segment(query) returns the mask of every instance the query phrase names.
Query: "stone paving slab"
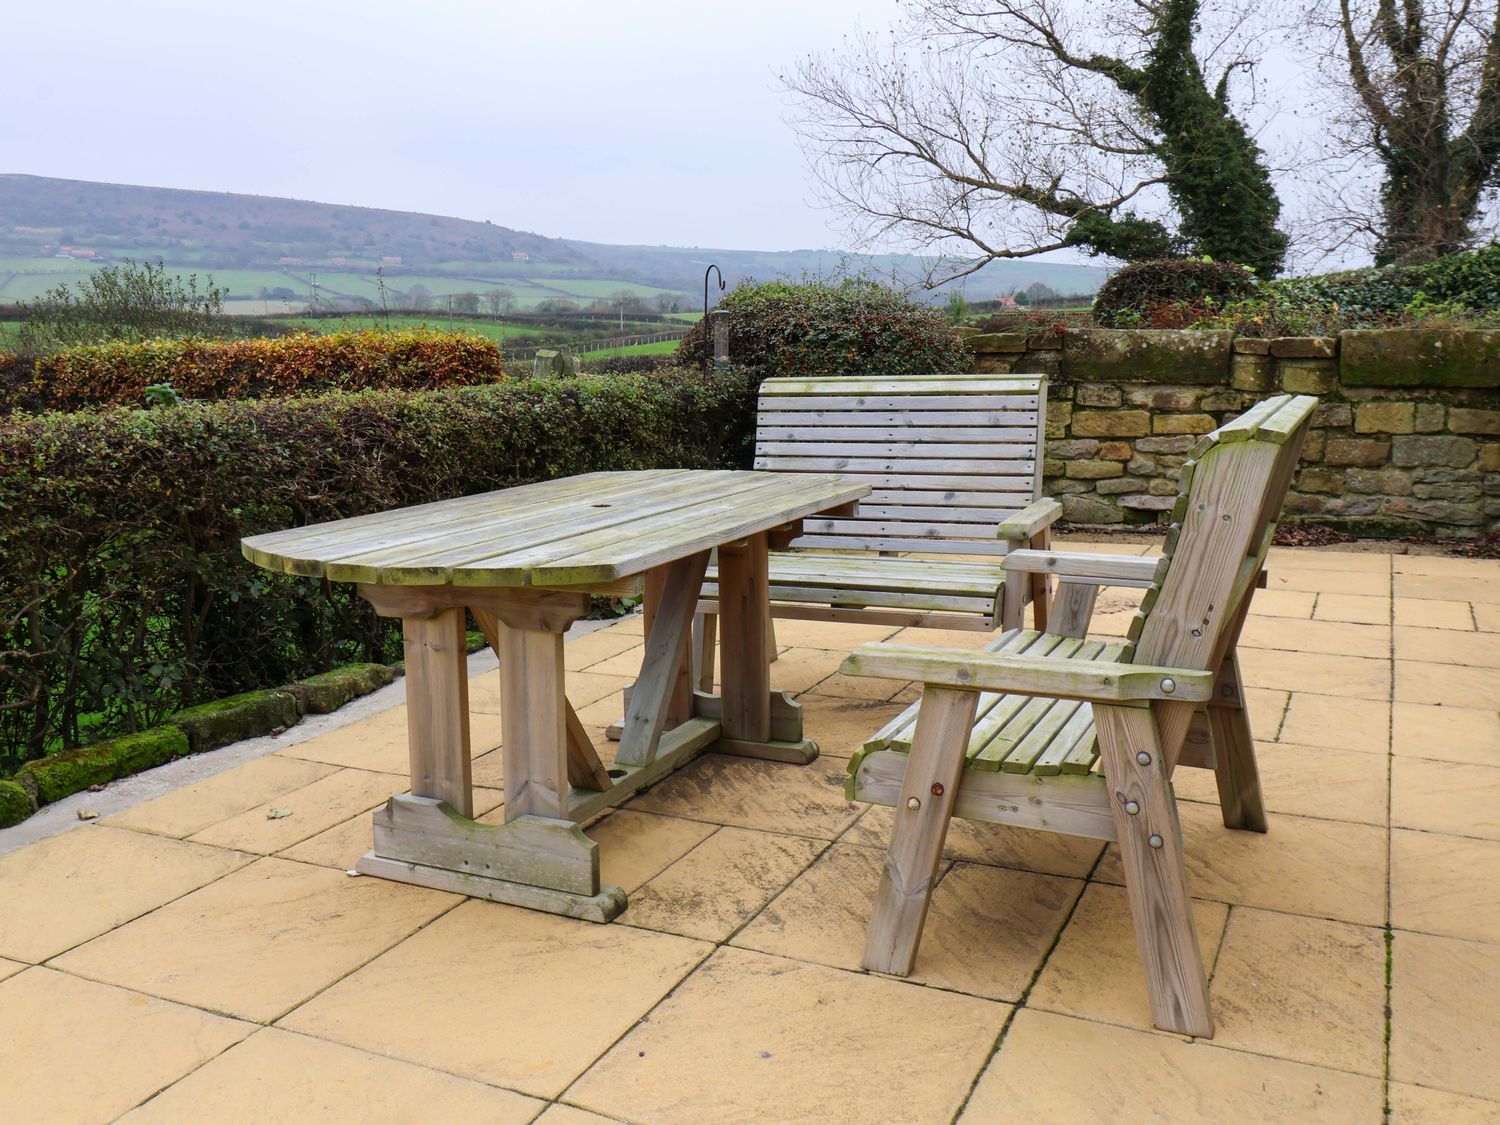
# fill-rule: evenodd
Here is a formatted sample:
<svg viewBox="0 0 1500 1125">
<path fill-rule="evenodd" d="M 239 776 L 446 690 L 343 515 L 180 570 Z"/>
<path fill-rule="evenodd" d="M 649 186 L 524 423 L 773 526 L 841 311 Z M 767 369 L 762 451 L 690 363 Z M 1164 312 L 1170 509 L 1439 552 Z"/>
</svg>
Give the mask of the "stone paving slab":
<svg viewBox="0 0 1500 1125">
<path fill-rule="evenodd" d="M 1266 836 L 1225 831 L 1211 776 L 1184 769 L 1176 777 L 1195 912 L 1219 1029 L 1211 1042 L 1152 1030 L 1115 850 L 1097 842 L 955 820 L 915 973 L 902 980 L 857 967 L 892 814 L 846 801 L 841 785 L 849 754 L 920 692 L 918 685 L 842 677 L 842 655 L 871 638 L 976 648 L 984 634 L 779 621 L 775 683 L 798 696 L 824 756 L 809 768 L 708 755 L 588 828 L 601 847 L 602 875 L 632 897 L 625 915 L 603 927 L 345 873 L 370 843 L 369 811 L 407 783 L 402 700 L 236 758 L 225 773 L 196 767 L 176 789 L 140 785 L 146 800 L 105 805 L 107 816 L 0 857 L 0 1118 L 49 1122 L 475 1120 L 573 1125 L 723 1121 L 1500 1122 L 1500 564 L 1472 560 L 1278 548 L 1246 629 L 1241 657 L 1271 823 Z M 568 641 L 569 693 L 601 753 L 643 644 L 640 615 Z M 473 663 L 476 809 L 488 823 L 503 819 L 503 763 L 494 662 Z M 1106 591 L 1092 625 L 1101 637 L 1127 629 L 1139 592 Z M 1153 545 L 1068 544 L 1090 550 L 1149 555 Z"/>
</svg>

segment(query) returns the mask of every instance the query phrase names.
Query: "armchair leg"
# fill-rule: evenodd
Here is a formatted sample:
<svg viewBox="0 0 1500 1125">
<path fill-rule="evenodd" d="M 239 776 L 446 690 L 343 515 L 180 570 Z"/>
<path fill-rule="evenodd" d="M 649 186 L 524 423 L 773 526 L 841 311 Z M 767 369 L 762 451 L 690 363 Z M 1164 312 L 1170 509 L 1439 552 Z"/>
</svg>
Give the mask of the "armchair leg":
<svg viewBox="0 0 1500 1125">
<path fill-rule="evenodd" d="M 913 966 L 963 768 L 970 733 L 978 701 L 978 692 L 928 686 L 924 692 L 908 763 L 894 817 L 894 827 L 869 928 L 862 963 L 869 970 L 905 976 Z"/>
<path fill-rule="evenodd" d="M 1224 660 L 1215 686 L 1214 697 L 1207 708 L 1207 719 L 1214 752 L 1215 772 L 1223 821 L 1227 828 L 1266 833 L 1268 826 L 1259 779 L 1252 734 L 1244 704 L 1236 654 L 1232 652 Z"/>
<path fill-rule="evenodd" d="M 1103 765 L 1113 798 L 1112 809 L 1134 927 L 1145 974 L 1153 1020 L 1157 1028 L 1191 1036 L 1212 1037 L 1213 1027 L 1207 984 L 1186 884 L 1176 804 L 1169 788 L 1155 722 L 1148 707 L 1095 706 L 1094 711 Z"/>
</svg>

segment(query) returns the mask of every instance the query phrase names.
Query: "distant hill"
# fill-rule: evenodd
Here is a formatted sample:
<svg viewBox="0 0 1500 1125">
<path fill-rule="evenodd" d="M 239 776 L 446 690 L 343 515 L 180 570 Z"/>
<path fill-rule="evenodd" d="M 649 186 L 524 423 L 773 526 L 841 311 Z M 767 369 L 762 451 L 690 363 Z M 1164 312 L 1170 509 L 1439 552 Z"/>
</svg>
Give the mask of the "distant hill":
<svg viewBox="0 0 1500 1125">
<path fill-rule="evenodd" d="M 442 262 L 492 262 L 519 253 L 561 262 L 579 262 L 582 256 L 566 242 L 483 222 L 431 215 L 249 195 L 98 183 L 20 175 L 0 175 L 0 252 L 10 256 L 47 245 L 83 246 L 102 252 L 122 252 L 141 247 L 155 248 L 187 264 L 212 259 L 212 264 L 245 267 L 277 264 L 280 258 L 294 257 L 325 264 L 335 257 L 379 264 L 384 257 L 399 257 L 409 264 L 424 266 Z"/>
<path fill-rule="evenodd" d="M 701 300 L 703 272 L 710 263 L 718 264 L 730 286 L 747 277 L 763 280 L 860 272 L 910 285 L 921 282 L 927 262 L 910 255 L 857 256 L 817 250 L 781 252 L 612 245 L 549 237 L 480 221 L 416 213 L 239 194 L 121 185 L 8 174 L 0 176 L 0 303 L 31 299 L 48 287 L 81 275 L 97 263 L 129 257 L 162 261 L 182 272 L 209 273 L 237 299 L 378 301 L 381 285 L 400 292 L 418 285 L 438 300 L 446 294 L 506 287 L 524 309 L 548 298 L 563 297 L 585 303 L 625 288 L 648 298 L 666 293 L 690 310 Z M 1061 293 L 1093 293 L 1107 274 L 1100 267 L 1031 261 L 993 263 L 962 283 L 965 294 L 976 301 L 1041 283 Z M 938 290 L 926 299 L 943 300 L 947 294 Z"/>
</svg>

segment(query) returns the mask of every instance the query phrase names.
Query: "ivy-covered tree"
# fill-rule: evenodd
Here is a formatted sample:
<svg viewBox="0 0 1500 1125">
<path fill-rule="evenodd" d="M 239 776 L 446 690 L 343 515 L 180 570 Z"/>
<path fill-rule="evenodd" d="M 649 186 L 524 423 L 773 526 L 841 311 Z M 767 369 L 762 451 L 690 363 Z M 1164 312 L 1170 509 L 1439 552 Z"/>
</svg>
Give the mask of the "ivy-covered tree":
<svg viewBox="0 0 1500 1125">
<path fill-rule="evenodd" d="M 1378 168 L 1376 177 L 1334 176 L 1333 222 L 1346 234 L 1373 250 L 1377 265 L 1420 263 L 1470 247 L 1480 237 L 1486 196 L 1500 186 L 1500 2 L 1488 0 L 1340 0 L 1336 6 L 1320 1 L 1308 7 L 1309 22 L 1332 32 L 1324 42 L 1332 64 L 1346 68 L 1351 96 L 1333 117 L 1330 139 L 1351 170 Z"/>
<path fill-rule="evenodd" d="M 962 259 L 931 280 L 969 274 L 991 261 L 1074 247 L 1128 261 L 1196 255 L 1237 262 L 1269 277 L 1282 265 L 1288 239 L 1279 228 L 1280 204 L 1260 150 L 1236 109 L 1232 87 L 1253 68 L 1257 47 L 1247 21 L 1252 4 L 1230 11 L 1225 0 L 1208 31 L 1201 24 L 1203 0 L 1107 0 L 1082 6 L 1059 0 L 919 0 L 891 36 L 858 36 L 844 52 L 806 57 L 782 81 L 803 108 L 795 123 L 829 200 L 860 233 L 875 239 L 901 238 L 923 249 L 949 253 L 962 246 Z"/>
</svg>

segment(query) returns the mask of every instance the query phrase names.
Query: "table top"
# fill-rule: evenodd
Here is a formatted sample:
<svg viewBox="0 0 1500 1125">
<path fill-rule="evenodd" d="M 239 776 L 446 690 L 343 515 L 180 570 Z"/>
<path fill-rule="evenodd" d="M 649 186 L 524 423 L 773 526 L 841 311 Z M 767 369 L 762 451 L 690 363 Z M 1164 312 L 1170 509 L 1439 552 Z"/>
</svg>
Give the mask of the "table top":
<svg viewBox="0 0 1500 1125">
<path fill-rule="evenodd" d="M 867 496 L 870 486 L 834 475 L 716 470 L 650 470 L 593 473 L 250 537 L 241 541 L 244 557 L 268 570 L 340 581 L 394 585 L 533 586 L 580 586 L 623 579 L 675 560 Z"/>
</svg>

